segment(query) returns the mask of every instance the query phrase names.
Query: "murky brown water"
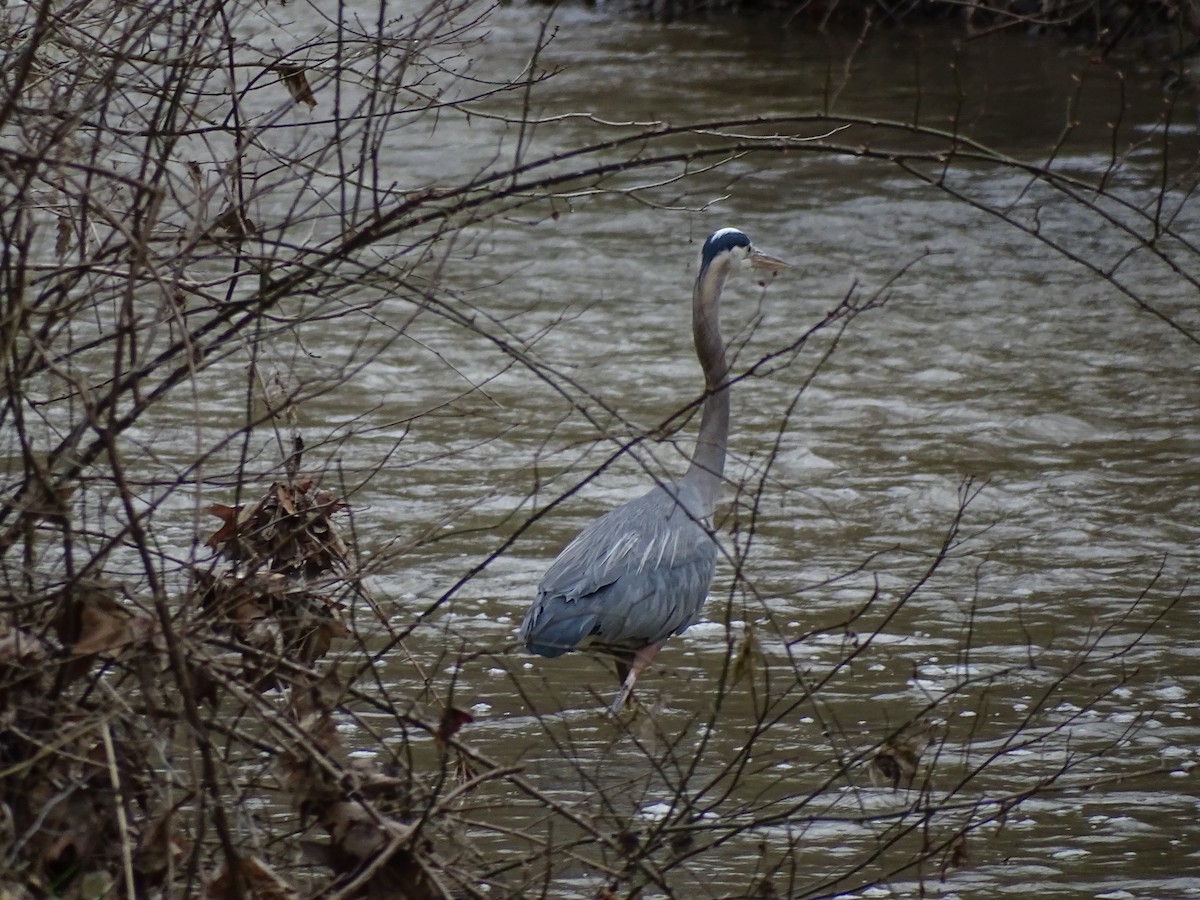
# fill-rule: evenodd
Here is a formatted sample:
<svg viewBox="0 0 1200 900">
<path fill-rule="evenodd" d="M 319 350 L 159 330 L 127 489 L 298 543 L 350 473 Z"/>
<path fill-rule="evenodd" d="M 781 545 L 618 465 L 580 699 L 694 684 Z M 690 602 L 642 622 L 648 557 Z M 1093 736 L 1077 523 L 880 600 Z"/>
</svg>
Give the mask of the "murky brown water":
<svg viewBox="0 0 1200 900">
<path fill-rule="evenodd" d="M 541 371 L 518 365 L 485 338 L 396 300 L 364 331 L 365 350 L 387 348 L 343 386 L 303 406 L 304 428 L 343 427 L 335 455 L 350 481 L 369 479 L 354 496 L 359 548 L 371 565 L 375 595 L 401 628 L 489 558 L 405 643 L 445 696 L 474 713 L 466 739 L 602 830 L 692 831 L 656 857 L 677 897 L 746 896 L 766 872 L 780 895 L 945 896 L 1171 897 L 1200 895 L 1200 811 L 1191 773 L 1200 737 L 1194 574 L 1200 530 L 1200 353 L 1107 284 L 1016 229 L 880 163 L 821 154 L 748 157 L 631 199 L 586 194 L 468 231 L 443 272 L 456 304 L 527 350 Z M 535 115 L 590 112 L 524 133 L 528 157 L 621 134 L 599 121 L 685 121 L 834 110 L 921 121 L 942 126 L 957 107 L 973 136 L 1021 159 L 1045 160 L 1072 111 L 1081 122 L 1059 153 L 1081 177 L 1106 169 L 1113 144 L 1106 122 L 1122 121 L 1121 142 L 1152 135 L 1163 107 L 1155 72 L 1134 72 L 1120 95 L 1114 74 L 1051 42 L 1004 35 L 977 44 L 956 75 L 948 35 L 880 34 L 857 52 L 841 85 L 853 42 L 738 21 L 652 26 L 601 12 L 565 9 L 540 65 L 564 70 L 531 93 Z M 624 728 L 599 712 L 615 685 L 606 665 L 580 654 L 542 661 L 514 649 L 515 630 L 552 556 L 590 518 L 647 488 L 651 474 L 682 472 L 696 420 L 665 440 L 644 441 L 592 479 L 620 443 L 655 429 L 700 394 L 687 317 L 693 257 L 707 232 L 726 223 L 741 226 L 764 248 L 798 265 L 765 288 L 744 280 L 727 289 L 724 322 L 741 370 L 791 345 L 849 293 L 888 301 L 852 321 L 828 359 L 832 329 L 737 385 L 723 520 L 727 547 L 703 622 L 669 643 L 640 690 L 644 711 Z M 1018 202 L 1071 250 L 1103 265 L 1116 263 L 1130 242 L 1094 215 L 1005 168 L 957 165 L 948 174 L 957 189 L 989 203 Z M 500 781 L 477 810 L 479 848 L 516 861 L 528 844 L 504 828 L 558 844 L 548 896 L 594 895 L 602 880 L 567 847 L 576 831 Z M 419 129 L 385 161 L 403 184 L 447 183 L 517 153 L 517 127 L 445 115 L 432 136 Z M 923 714 L 937 721 L 936 763 L 924 798 L 872 786 L 861 758 L 895 728 Z M 498 9 L 473 53 L 476 74 L 511 78 L 526 64 L 545 9 Z M 1195 288 L 1137 256 L 1120 270 L 1148 298 L 1195 329 Z M 914 850 L 963 822 L 978 821 L 957 867 L 898 871 Z M 1132 154 L 1117 177 L 1135 204 L 1149 201 L 1162 181 L 1156 141 Z M 346 334 L 306 334 L 312 378 L 346 358 Z M 973 497 L 945 563 L 915 591 L 952 525 L 964 491 Z M 395 651 L 381 674 L 401 694 L 417 689 L 413 668 Z M 588 478 L 585 486 L 505 548 L 529 516 Z M 735 679 L 726 670 L 751 628 L 753 670 Z M 1188 124 L 1171 145 L 1182 170 L 1200 146 Z M 1179 593 L 1185 596 L 1144 638 L 1134 640 Z M 1198 218 L 1186 203 L 1174 225 L 1185 234 Z M 1021 806 L 1010 802 L 1040 783 L 1045 790 Z M 541 891 L 544 861 L 524 874 Z M 923 827 L 922 809 L 946 808 Z"/>
</svg>

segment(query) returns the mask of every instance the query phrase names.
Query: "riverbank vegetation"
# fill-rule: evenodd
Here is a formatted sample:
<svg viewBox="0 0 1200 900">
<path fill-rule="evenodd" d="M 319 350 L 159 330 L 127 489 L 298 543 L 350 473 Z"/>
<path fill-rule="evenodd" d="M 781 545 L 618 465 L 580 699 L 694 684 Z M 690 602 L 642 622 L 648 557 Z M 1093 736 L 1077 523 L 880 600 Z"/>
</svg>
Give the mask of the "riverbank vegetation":
<svg viewBox="0 0 1200 900">
<path fill-rule="evenodd" d="M 524 320 L 500 314 L 460 274 L 496 248 L 533 247 L 542 229 L 594 203 L 703 207 L 712 191 L 691 186 L 750 161 L 834 159 L 880 167 L 1006 224 L 1156 321 L 1179 354 L 1200 345 L 1194 313 L 1161 295 L 1164 277 L 1194 293 L 1200 255 L 1187 230 L 1196 162 L 1168 157 L 1168 141 L 1115 129 L 1106 171 L 1081 173 L 1049 147 L 1035 159 L 1015 159 L 950 124 L 844 115 L 835 106 L 734 120 L 610 124 L 588 116 L 539 119 L 540 98 L 559 73 L 541 58 L 554 26 L 531 38 L 525 68 L 500 77 L 473 62 L 485 52 L 491 9 L 453 0 L 392 9 L 244 2 L 11 4 L 0 9 L 4 59 L 0 113 L 0 350 L 0 854 L 0 897 L 566 897 L 700 896 L 814 897 L 895 884 L 914 894 L 1003 856 L 1023 808 L 1066 801 L 1110 781 L 1167 777 L 1128 750 L 1150 713 L 1095 723 L 1143 683 L 1138 648 L 1159 636 L 1187 587 L 1159 562 L 1145 565 L 1142 587 L 1079 633 L 992 659 L 975 618 L 988 591 L 986 481 L 964 472 L 954 508 L 900 568 L 891 550 L 844 560 L 842 572 L 802 590 L 841 598 L 799 626 L 780 617 L 755 565 L 762 503 L 774 490 L 775 446 L 736 476 L 718 526 L 725 549 L 709 619 L 725 627 L 707 663 L 713 690 L 689 696 L 683 713 L 646 704 L 622 718 L 561 711 L 562 694 L 526 671 L 511 628 L 470 628 L 461 605 L 478 599 L 489 624 L 508 616 L 488 580 L 518 569 L 532 597 L 546 552 L 523 554 L 548 517 L 607 471 L 690 435 L 698 394 L 649 427 L 624 418 L 618 397 L 540 354 L 539 341 L 568 314 L 560 307 Z M 740 391 L 781 371 L 795 376 L 797 403 L 862 319 L 886 314 L 895 280 L 835 297 L 823 317 L 736 361 Z M 403 405 L 428 375 L 397 385 L 374 367 L 416 334 L 418 317 L 489 351 L 493 369 L 465 376 L 460 394 Z M 869 667 L 904 667 L 886 648 L 919 625 L 929 597 L 962 608 L 939 668 L 894 673 L 915 690 L 883 700 L 862 688 L 858 703 L 887 711 L 864 722 L 826 699 Z M 500 483 L 471 435 L 431 448 L 414 438 L 431 418 L 495 417 L 501 435 L 520 426 L 520 396 L 555 398 L 571 428 L 526 441 L 511 478 Z M 384 522 L 371 518 L 382 473 L 418 458 L 473 472 L 450 497 L 414 480 L 400 504 L 414 513 Z M 502 679 L 513 704 L 504 738 L 492 739 L 460 678 L 474 665 Z M 1152 199 L 1121 191 L 1129 153 L 1162 153 L 1162 177 Z M 1015 195 L 988 196 L 963 172 L 1002 169 L 1023 184 Z M 379 586 L 434 559 L 435 588 L 406 595 Z M 799 759 L 782 728 L 805 718 L 818 745 Z M 469 123 L 478 145 L 445 147 L 439 130 L 451 118 Z M 1079 239 L 1079 217 L 1124 248 Z M 517 381 L 510 413 L 488 391 Z M 315 419 L 308 410 L 332 397 L 336 413 Z M 1029 697 L 1017 713 L 1001 701 L 1017 690 Z"/>
<path fill-rule="evenodd" d="M 752 14 L 777 18 L 788 28 L 816 29 L 877 27 L 894 29 L 917 28 L 932 23 L 945 23 L 962 28 L 965 37 L 976 39 L 1007 29 L 1028 33 L 1069 35 L 1093 43 L 1108 53 L 1127 41 L 1132 44 L 1150 37 L 1159 48 L 1174 38 L 1174 50 L 1190 49 L 1200 36 L 1200 8 L 1191 0 L 1162 0 L 1130 3 L 1119 0 L 1085 0 L 1064 3 L 1039 0 L 990 0 L 986 2 L 961 2 L 957 0 L 906 0 L 891 4 L 876 0 L 679 0 L 632 0 L 633 8 L 656 19 L 723 14 Z"/>
</svg>

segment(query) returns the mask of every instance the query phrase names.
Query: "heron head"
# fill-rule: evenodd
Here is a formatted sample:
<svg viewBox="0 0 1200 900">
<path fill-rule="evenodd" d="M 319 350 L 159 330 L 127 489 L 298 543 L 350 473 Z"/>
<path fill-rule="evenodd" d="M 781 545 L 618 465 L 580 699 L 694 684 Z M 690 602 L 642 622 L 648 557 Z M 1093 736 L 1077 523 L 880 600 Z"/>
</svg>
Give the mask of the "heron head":
<svg viewBox="0 0 1200 900">
<path fill-rule="evenodd" d="M 756 269 L 776 271 L 790 267 L 788 263 L 766 254 L 754 247 L 748 236 L 737 228 L 727 227 L 713 232 L 707 239 L 701 251 L 701 271 L 708 268 L 714 261 L 726 254 L 730 256 L 732 264 L 736 267 L 747 261 L 751 267 Z"/>
</svg>

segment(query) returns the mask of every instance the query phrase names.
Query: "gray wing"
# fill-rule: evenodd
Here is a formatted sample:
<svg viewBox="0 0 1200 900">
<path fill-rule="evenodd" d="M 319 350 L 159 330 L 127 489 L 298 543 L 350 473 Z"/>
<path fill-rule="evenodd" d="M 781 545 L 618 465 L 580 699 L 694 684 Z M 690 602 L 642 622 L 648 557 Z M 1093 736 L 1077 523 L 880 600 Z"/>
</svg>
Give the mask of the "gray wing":
<svg viewBox="0 0 1200 900">
<path fill-rule="evenodd" d="M 530 651 L 551 658 L 592 640 L 606 646 L 639 648 L 686 630 L 703 606 L 715 571 L 716 543 L 707 530 L 684 507 L 688 498 L 675 496 L 660 487 L 592 522 L 555 559 L 539 586 L 539 594 L 524 620 L 519 636 Z"/>
</svg>

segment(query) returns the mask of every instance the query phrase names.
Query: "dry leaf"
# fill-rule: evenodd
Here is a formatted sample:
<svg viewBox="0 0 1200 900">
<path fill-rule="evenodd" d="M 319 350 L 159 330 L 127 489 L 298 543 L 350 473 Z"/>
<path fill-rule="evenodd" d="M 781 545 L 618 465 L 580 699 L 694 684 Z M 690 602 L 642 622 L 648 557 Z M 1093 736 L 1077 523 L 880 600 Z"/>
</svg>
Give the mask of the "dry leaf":
<svg viewBox="0 0 1200 900">
<path fill-rule="evenodd" d="M 747 677 L 753 677 L 757 644 L 752 627 L 747 623 L 735 658 L 732 664 L 732 675 L 735 683 Z"/>
<path fill-rule="evenodd" d="M 190 794 L 187 798 L 157 817 L 151 826 L 143 835 L 136 850 L 134 865 L 147 884 L 161 886 L 167 873 L 182 861 L 186 853 L 186 842 L 174 827 L 174 817 L 180 806 L 187 800 L 192 799 Z"/>
<path fill-rule="evenodd" d="M 329 868 L 334 869 L 337 863 L 336 855 L 332 847 L 327 844 L 309 839 L 299 841 L 299 846 L 303 856 L 309 862 Z"/>
<path fill-rule="evenodd" d="M 242 888 L 249 888 L 249 895 L 257 900 L 295 900 L 300 896 L 299 892 L 268 865 L 256 857 L 243 857 L 235 861 L 237 878 L 226 866 L 207 886 L 207 896 L 216 900 L 239 900 L 247 895 Z"/>
<path fill-rule="evenodd" d="M 10 666 L 26 668 L 40 664 L 48 657 L 48 649 L 46 643 L 39 637 L 23 629 L 13 629 L 0 635 L 0 666 Z"/>
<path fill-rule="evenodd" d="M 904 739 L 898 739 L 883 746 L 872 760 L 871 769 L 872 780 L 878 782 L 878 775 L 890 782 L 893 790 L 897 790 L 903 781 L 905 789 L 910 788 L 917 772 L 921 757 L 932 741 L 935 729 L 932 723 L 924 722 L 920 732 Z"/>
<path fill-rule="evenodd" d="M 68 216 L 64 215 L 59 215 L 57 221 L 56 234 L 55 253 L 57 258 L 62 259 L 70 249 L 72 241 L 73 232 L 72 223 Z"/>
<path fill-rule="evenodd" d="M 244 237 L 258 233 L 258 229 L 254 222 L 243 213 L 232 205 L 228 205 L 217 218 L 214 223 L 215 227 L 223 229 L 229 234 L 235 237 Z"/>
<path fill-rule="evenodd" d="M 466 724 L 473 722 L 474 718 L 468 713 L 454 707 L 447 707 L 444 712 L 441 721 L 434 734 L 435 739 L 440 743 L 445 743 L 451 738 Z"/>
<path fill-rule="evenodd" d="M 303 103 L 314 109 L 317 102 L 308 82 L 304 67 L 281 63 L 277 63 L 271 67 L 273 71 L 282 76 L 282 81 L 296 103 Z"/>
<path fill-rule="evenodd" d="M 214 549 L 231 538 L 236 534 L 239 517 L 245 506 L 233 507 L 222 504 L 212 504 L 207 508 L 209 513 L 222 519 L 223 525 L 206 540 L 206 546 Z"/>
<path fill-rule="evenodd" d="M 201 194 L 203 186 L 203 174 L 200 166 L 195 160 L 186 160 L 185 163 L 189 178 L 196 193 Z"/>
<path fill-rule="evenodd" d="M 280 504 L 287 514 L 291 515 L 295 515 L 296 511 L 296 507 L 291 496 L 291 492 L 285 485 L 279 484 L 275 484 L 275 492 L 279 500 Z M 299 485 L 296 489 L 299 494 Z"/>
<path fill-rule="evenodd" d="M 80 629 L 79 639 L 71 646 L 71 656 L 78 657 L 93 655 L 116 655 L 130 645 L 146 639 L 153 632 L 155 625 L 154 620 L 147 616 L 135 614 L 114 598 L 102 593 L 94 593 L 79 603 Z"/>
<path fill-rule="evenodd" d="M 961 868 L 969 862 L 968 844 L 966 835 L 962 833 L 953 843 L 948 853 L 944 855 L 941 867 L 941 878 L 945 880 L 948 868 Z"/>
<path fill-rule="evenodd" d="M 297 480 L 294 485 L 274 483 L 257 503 L 236 510 L 223 504 L 212 504 L 208 511 L 223 520 L 223 526 L 206 541 L 207 545 L 219 550 L 229 558 L 268 563 L 272 572 L 317 577 L 349 564 L 349 555 L 330 516 L 348 507 L 324 491 L 317 491 L 315 479 L 307 476 Z"/>
</svg>

